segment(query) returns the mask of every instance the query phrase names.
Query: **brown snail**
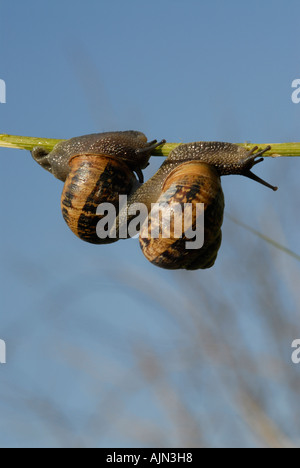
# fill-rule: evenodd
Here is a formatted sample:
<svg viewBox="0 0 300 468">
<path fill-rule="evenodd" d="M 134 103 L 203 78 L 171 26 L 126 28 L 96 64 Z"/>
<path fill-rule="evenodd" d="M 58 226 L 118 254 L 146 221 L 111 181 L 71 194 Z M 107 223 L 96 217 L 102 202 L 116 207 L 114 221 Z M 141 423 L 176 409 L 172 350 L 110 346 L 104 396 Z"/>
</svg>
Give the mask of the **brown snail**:
<svg viewBox="0 0 300 468">
<path fill-rule="evenodd" d="M 249 151 L 235 144 L 218 142 L 199 142 L 180 145 L 174 149 L 155 175 L 144 184 L 142 171 L 147 165 L 153 149 L 163 144 L 166 140 L 149 142 L 143 133 L 132 131 L 87 135 L 69 140 L 56 145 L 52 152 L 48 153 L 42 148 L 34 148 L 31 155 L 39 164 L 65 183 L 62 198 L 62 211 L 64 218 L 74 233 L 85 241 L 98 244 L 114 242 L 120 238 L 119 229 L 127 227 L 134 216 L 130 211 L 137 203 L 146 207 L 146 215 L 141 223 L 140 244 L 144 254 L 149 261 L 160 267 L 170 269 L 188 269 L 209 268 L 214 264 L 221 244 L 224 200 L 220 177 L 224 175 L 239 174 L 255 180 L 272 189 L 277 189 L 261 179 L 250 171 L 252 167 L 263 160 L 262 156 L 270 147 L 256 153 L 257 147 Z M 107 238 L 99 238 L 96 227 L 102 216 L 98 214 L 97 207 L 103 203 L 107 203 L 116 207 L 116 235 L 112 236 L 109 231 Z M 187 249 L 187 231 L 194 232 L 198 214 L 197 208 L 201 203 L 204 210 L 204 244 L 196 248 Z M 178 236 L 176 230 L 176 207 L 183 207 L 187 203 L 190 209 L 187 225 L 180 219 L 182 235 Z M 162 218 L 154 216 L 153 205 L 174 214 L 167 229 L 169 235 L 164 235 L 166 230 Z M 127 204 L 119 209 L 119 195 L 128 195 Z M 152 237 L 152 227 L 159 234 Z"/>
<path fill-rule="evenodd" d="M 158 144 L 156 140 L 149 142 L 144 134 L 134 131 L 114 132 L 86 135 L 65 141 L 55 146 L 53 151 L 49 153 L 40 147 L 33 148 L 32 157 L 43 167 L 65 183 L 61 199 L 62 214 L 70 229 L 81 239 L 88 242 L 98 244 L 115 242 L 117 238 L 108 237 L 100 239 L 95 229 L 102 216 L 97 214 L 97 207 L 102 203 L 111 203 L 118 211 L 119 195 L 129 195 L 143 180 L 142 169 L 146 168 L 153 149 L 165 142 L 164 140 Z M 137 174 L 138 180 L 133 173 Z"/>
<path fill-rule="evenodd" d="M 171 231 L 167 225 L 167 230 L 170 235 L 164 236 L 165 227 L 164 221 L 152 215 L 152 211 L 142 227 L 140 235 L 140 243 L 143 253 L 150 262 L 159 267 L 170 269 L 186 269 L 190 270 L 213 267 L 220 247 L 222 235 L 221 230 L 224 207 L 224 198 L 220 180 L 220 175 L 239 174 L 257 181 L 274 190 L 278 190 L 251 172 L 252 167 L 264 159 L 259 157 L 271 148 L 269 147 L 255 154 L 257 146 L 250 151 L 233 144 L 218 142 L 195 142 L 197 143 L 182 144 L 174 149 L 154 177 L 138 189 L 131 201 L 142 199 L 147 203 L 150 211 L 150 203 L 163 204 L 167 210 L 171 211 L 176 204 L 182 207 L 182 213 L 185 202 L 194 205 L 189 227 L 194 227 L 196 219 L 195 204 L 204 203 L 204 245 L 198 249 L 190 249 L 186 247 L 187 238 L 183 229 L 181 238 L 176 237 L 174 233 L 174 216 L 171 225 Z M 153 222 L 157 224 L 156 229 L 159 233 L 158 237 L 153 237 L 151 226 Z"/>
</svg>

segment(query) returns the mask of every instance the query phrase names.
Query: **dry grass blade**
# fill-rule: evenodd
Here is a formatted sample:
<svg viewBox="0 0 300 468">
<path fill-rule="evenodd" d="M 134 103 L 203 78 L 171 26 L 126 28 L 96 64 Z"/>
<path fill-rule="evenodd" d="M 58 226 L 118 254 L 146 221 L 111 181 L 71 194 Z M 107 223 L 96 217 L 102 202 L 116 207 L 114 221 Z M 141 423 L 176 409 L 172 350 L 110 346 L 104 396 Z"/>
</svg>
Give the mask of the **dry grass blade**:
<svg viewBox="0 0 300 468">
<path fill-rule="evenodd" d="M 263 234 L 257 230 L 246 224 L 240 221 L 236 218 L 227 213 L 226 214 L 227 218 L 233 222 L 241 227 L 249 231 L 258 237 L 262 239 L 270 244 L 276 248 L 289 255 L 298 261 L 300 261 L 300 255 L 299 255 L 286 247 L 282 245 L 273 239 Z"/>
</svg>

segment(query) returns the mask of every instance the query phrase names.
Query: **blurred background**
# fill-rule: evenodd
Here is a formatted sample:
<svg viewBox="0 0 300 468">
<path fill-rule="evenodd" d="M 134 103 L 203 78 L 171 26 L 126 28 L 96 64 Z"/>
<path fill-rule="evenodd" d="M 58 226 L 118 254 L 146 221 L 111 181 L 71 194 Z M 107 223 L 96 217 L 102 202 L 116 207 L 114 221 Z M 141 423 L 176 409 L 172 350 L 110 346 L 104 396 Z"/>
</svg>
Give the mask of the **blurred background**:
<svg viewBox="0 0 300 468">
<path fill-rule="evenodd" d="M 226 202 L 222 249 L 212 270 L 193 272 L 166 272 L 146 263 L 136 239 L 101 247 L 83 243 L 69 231 L 60 214 L 61 183 L 39 167 L 26 151 L 0 148 L 0 191 L 1 217 L 0 272 L 1 278 L 0 337 L 7 343 L 7 365 L 0 365 L 0 447 L 300 447 L 300 367 L 291 362 L 291 342 L 300 337 L 300 270 L 298 261 L 231 221 L 229 214 L 300 254 L 298 209 L 300 158 L 267 159 L 255 172 L 280 188 L 276 193 L 239 175 L 222 178 Z M 68 138 L 87 133 L 133 129 L 145 132 L 149 139 L 165 139 L 170 142 L 209 140 L 262 143 L 300 141 L 300 105 L 292 104 L 292 80 L 300 78 L 299 31 L 299 0 L 208 1 L 184 0 L 121 1 L 69 0 L 47 2 L 0 1 L 1 22 L 0 37 L 1 50 L 0 77 L 7 85 L 7 104 L 0 104 L 0 133 L 56 138 Z M 163 160 L 154 157 L 146 177 L 152 176 Z"/>
</svg>

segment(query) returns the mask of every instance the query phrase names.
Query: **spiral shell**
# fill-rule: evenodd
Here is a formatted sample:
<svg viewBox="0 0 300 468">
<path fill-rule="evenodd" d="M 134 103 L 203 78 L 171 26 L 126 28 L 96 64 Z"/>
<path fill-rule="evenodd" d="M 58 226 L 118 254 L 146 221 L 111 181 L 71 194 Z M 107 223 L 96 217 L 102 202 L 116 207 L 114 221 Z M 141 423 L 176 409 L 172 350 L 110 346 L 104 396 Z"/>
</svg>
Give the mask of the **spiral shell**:
<svg viewBox="0 0 300 468">
<path fill-rule="evenodd" d="M 66 222 L 75 235 L 87 242 L 95 244 L 102 244 L 111 243 L 117 240 L 112 238 L 100 239 L 97 234 L 97 224 L 104 217 L 96 213 L 98 206 L 102 203 L 109 203 L 113 205 L 118 213 L 119 199 L 119 195 L 124 195 L 129 193 L 136 181 L 134 174 L 122 160 L 118 160 L 113 156 L 98 154 L 99 155 L 85 153 L 73 156 L 69 162 L 71 168 L 64 185 L 61 200 L 61 207 L 63 216 Z"/>
<path fill-rule="evenodd" d="M 140 234 L 140 243 L 143 253 L 150 262 L 159 267 L 169 269 L 182 269 L 192 270 L 200 268 L 204 269 L 212 266 L 216 259 L 222 238 L 221 229 L 223 220 L 224 198 L 219 175 L 214 166 L 196 161 L 192 161 L 180 165 L 171 172 L 165 181 L 160 195 L 148 218 L 143 225 Z M 196 206 L 203 203 L 204 215 L 204 243 L 202 247 L 195 249 L 187 248 L 187 242 L 191 240 L 186 235 L 189 229 L 196 230 L 197 216 Z M 177 238 L 175 227 L 178 205 L 183 215 L 185 204 L 192 204 L 192 214 L 188 220 L 188 226 L 183 224 L 184 215 L 180 221 L 182 228 L 183 237 Z M 167 211 L 167 216 L 172 213 L 170 226 L 157 216 L 157 212 L 159 205 L 162 209 L 162 214 Z M 158 238 L 153 237 L 153 232 L 158 233 Z"/>
</svg>

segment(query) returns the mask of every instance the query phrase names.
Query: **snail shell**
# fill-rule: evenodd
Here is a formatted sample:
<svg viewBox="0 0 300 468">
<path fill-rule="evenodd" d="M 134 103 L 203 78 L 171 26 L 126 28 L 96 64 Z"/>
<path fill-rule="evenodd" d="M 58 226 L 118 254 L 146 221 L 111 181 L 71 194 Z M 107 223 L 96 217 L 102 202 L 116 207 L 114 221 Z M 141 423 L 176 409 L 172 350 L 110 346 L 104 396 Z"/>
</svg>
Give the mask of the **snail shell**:
<svg viewBox="0 0 300 468">
<path fill-rule="evenodd" d="M 219 175 L 215 167 L 198 161 L 193 161 L 181 164 L 170 173 L 164 182 L 162 191 L 148 218 L 143 225 L 140 234 L 140 243 L 143 253 L 150 262 L 157 266 L 168 269 L 186 269 L 191 270 L 211 267 L 215 262 L 221 242 L 221 228 L 223 220 L 224 198 Z M 199 203 L 204 203 L 204 245 L 197 249 L 188 249 L 186 245 L 189 240 L 185 234 L 190 229 L 196 230 L 197 214 L 196 207 Z M 184 215 L 185 204 L 192 204 L 192 215 L 189 220 L 189 225 L 183 224 L 184 216 L 180 219 L 182 236 L 178 238 L 175 231 L 175 225 L 178 206 Z M 171 219 L 170 230 L 168 223 L 164 223 L 164 218 L 159 218 L 155 212 L 160 205 L 162 209 L 162 214 L 166 213 L 166 217 L 171 212 L 175 214 Z M 153 232 L 159 233 L 158 237 L 153 237 Z"/>
<path fill-rule="evenodd" d="M 119 194 L 120 195 L 129 193 L 136 182 L 136 179 L 133 173 L 123 161 L 112 156 L 105 155 L 85 154 L 74 155 L 69 161 L 70 169 L 66 179 L 61 199 L 61 207 L 63 216 L 67 224 L 74 234 L 84 241 L 95 244 L 112 243 L 118 239 L 110 238 L 102 239 L 98 237 L 96 227 L 103 215 L 97 215 L 97 208 L 102 203 L 109 203 L 113 205 L 118 213 Z"/>
</svg>

